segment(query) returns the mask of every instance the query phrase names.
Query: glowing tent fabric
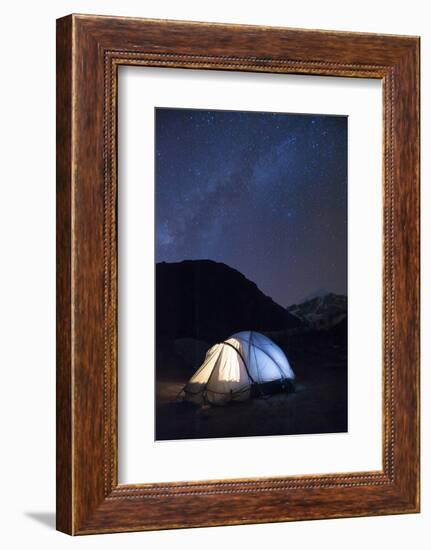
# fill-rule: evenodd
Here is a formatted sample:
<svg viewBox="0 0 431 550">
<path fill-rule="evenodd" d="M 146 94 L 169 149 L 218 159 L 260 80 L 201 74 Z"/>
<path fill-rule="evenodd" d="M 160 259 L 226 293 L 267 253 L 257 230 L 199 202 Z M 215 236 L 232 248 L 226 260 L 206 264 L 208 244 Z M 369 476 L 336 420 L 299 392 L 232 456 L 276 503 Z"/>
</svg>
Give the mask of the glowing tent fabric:
<svg viewBox="0 0 431 550">
<path fill-rule="evenodd" d="M 222 405 L 232 401 L 243 401 L 249 399 L 254 391 L 258 394 L 264 394 L 263 388 L 271 382 L 279 381 L 282 388 L 284 382 L 291 382 L 295 376 L 284 353 L 277 345 L 264 335 L 253 331 L 243 331 L 235 334 L 223 342 L 216 344 L 209 349 L 203 363 L 191 378 L 182 391 L 184 399 L 199 404 L 205 403 Z"/>
</svg>

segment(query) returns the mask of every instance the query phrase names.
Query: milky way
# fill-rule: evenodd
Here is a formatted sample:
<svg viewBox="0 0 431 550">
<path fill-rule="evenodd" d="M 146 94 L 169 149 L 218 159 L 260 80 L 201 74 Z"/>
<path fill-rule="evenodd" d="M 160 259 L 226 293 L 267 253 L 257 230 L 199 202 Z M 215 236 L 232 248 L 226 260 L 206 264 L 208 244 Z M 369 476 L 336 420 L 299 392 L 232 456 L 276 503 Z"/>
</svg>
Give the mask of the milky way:
<svg viewBox="0 0 431 550">
<path fill-rule="evenodd" d="M 301 300 L 308 294 L 321 288 L 338 293 L 347 294 L 347 117 L 336 116 L 179 109 L 163 109 L 156 109 L 156 261 L 176 262 L 186 259 L 210 259 L 225 263 L 241 272 L 281 305 L 286 306 Z"/>
</svg>

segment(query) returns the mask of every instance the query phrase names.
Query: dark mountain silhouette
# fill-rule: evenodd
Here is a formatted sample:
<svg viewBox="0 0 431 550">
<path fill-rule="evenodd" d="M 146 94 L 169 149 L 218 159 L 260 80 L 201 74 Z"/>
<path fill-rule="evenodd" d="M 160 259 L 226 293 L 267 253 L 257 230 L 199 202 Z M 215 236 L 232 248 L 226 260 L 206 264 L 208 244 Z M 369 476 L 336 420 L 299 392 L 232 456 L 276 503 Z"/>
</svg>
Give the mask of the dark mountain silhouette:
<svg viewBox="0 0 431 550">
<path fill-rule="evenodd" d="M 334 326 L 329 329 L 328 331 L 334 343 L 345 346 L 347 345 L 348 329 L 348 320 L 346 316 L 344 319 Z"/>
<path fill-rule="evenodd" d="M 212 343 L 228 338 L 232 333 L 242 330 L 271 331 L 298 328 L 302 327 L 302 322 L 267 296 L 251 281 L 238 271 L 225 264 L 207 260 L 188 260 L 176 263 L 156 263 L 156 343 L 158 348 L 169 346 L 178 338 L 193 338 Z"/>
</svg>

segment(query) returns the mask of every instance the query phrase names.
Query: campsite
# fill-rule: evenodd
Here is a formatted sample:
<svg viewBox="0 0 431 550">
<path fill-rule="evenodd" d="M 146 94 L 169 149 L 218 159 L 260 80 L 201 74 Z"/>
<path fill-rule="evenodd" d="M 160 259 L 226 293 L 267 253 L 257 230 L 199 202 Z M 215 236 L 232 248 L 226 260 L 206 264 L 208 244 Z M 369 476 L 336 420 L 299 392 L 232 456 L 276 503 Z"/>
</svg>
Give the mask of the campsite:
<svg viewBox="0 0 431 550">
<path fill-rule="evenodd" d="M 165 440 L 272 435 L 319 434 L 347 431 L 347 186 L 348 117 L 329 114 L 163 107 L 155 108 L 155 440 Z"/>
<path fill-rule="evenodd" d="M 278 435 L 337 433 L 347 431 L 347 317 L 335 324 L 319 330 L 294 317 L 260 292 L 259 288 L 238 272 L 223 264 L 207 261 L 187 261 L 174 264 L 158 264 L 157 269 L 158 295 L 156 315 L 156 409 L 155 439 L 161 440 Z M 245 359 L 252 380 L 260 378 L 248 357 L 239 358 L 229 342 L 238 338 L 238 330 L 245 327 L 253 330 L 263 338 L 256 343 L 262 348 L 262 341 L 271 343 L 284 354 L 294 375 L 293 384 L 286 387 L 286 391 L 251 393 L 243 392 L 240 399 L 213 399 L 199 399 L 195 402 L 185 399 L 184 389 L 211 353 L 228 353 L 238 365 Z M 208 288 L 221 288 L 223 292 L 209 307 Z M 244 307 L 238 307 L 238 301 L 245 296 Z M 203 321 L 204 311 L 208 312 Z"/>
</svg>

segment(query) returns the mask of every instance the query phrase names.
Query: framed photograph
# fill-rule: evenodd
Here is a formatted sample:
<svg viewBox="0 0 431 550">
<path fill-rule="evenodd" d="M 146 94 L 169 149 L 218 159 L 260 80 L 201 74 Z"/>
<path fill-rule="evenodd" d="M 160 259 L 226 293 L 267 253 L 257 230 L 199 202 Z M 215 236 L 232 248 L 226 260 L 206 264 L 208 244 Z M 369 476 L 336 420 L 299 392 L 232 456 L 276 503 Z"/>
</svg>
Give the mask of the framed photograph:
<svg viewBox="0 0 431 550">
<path fill-rule="evenodd" d="M 57 20 L 57 529 L 71 535 L 99 533 L 419 512 L 419 37 L 76 15 Z"/>
</svg>

